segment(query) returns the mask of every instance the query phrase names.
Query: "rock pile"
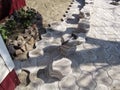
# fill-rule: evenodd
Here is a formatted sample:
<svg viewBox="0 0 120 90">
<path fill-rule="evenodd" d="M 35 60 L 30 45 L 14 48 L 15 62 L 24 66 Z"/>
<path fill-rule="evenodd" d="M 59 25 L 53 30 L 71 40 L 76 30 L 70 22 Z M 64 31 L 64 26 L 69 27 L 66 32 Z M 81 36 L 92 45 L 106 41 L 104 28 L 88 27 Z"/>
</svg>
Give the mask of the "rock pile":
<svg viewBox="0 0 120 90">
<path fill-rule="evenodd" d="M 17 60 L 23 60 L 28 58 L 27 55 L 28 51 L 33 50 L 35 42 L 38 40 L 39 40 L 39 34 L 38 30 L 36 26 L 31 27 L 27 28 L 29 29 L 25 29 L 24 33 L 20 34 L 18 34 L 14 40 L 8 39 L 7 44 L 8 49 L 12 57 Z"/>
</svg>

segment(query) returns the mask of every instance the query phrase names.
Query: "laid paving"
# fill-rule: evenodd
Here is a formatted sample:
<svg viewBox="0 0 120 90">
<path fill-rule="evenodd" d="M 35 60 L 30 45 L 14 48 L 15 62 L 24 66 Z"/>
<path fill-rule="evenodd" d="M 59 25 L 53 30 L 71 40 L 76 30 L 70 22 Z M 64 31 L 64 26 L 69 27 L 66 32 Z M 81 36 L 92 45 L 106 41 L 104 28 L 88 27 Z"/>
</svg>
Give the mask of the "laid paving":
<svg viewBox="0 0 120 90">
<path fill-rule="evenodd" d="M 29 72 L 27 77 L 31 80 L 30 81 L 27 86 L 21 85 L 20 85 L 15 89 L 18 90 L 120 90 L 120 37 L 120 5 L 115 5 L 109 4 L 113 1 L 111 0 L 86 0 L 86 4 L 81 11 L 84 12 L 90 13 L 90 18 L 86 17 L 86 18 L 90 23 L 90 27 L 88 33 L 84 33 L 84 37 L 85 41 L 80 44 L 81 45 L 76 46 L 76 51 L 73 53 L 69 55 L 62 55 L 59 49 L 60 44 L 60 40 L 55 41 L 55 45 L 53 41 L 56 39 L 60 39 L 63 34 L 69 33 L 67 34 L 74 32 L 81 33 L 77 31 L 76 31 L 78 27 L 77 27 L 81 19 L 77 20 L 79 18 L 75 17 L 73 21 L 68 14 L 69 20 L 67 16 L 64 20 L 66 21 L 61 22 L 59 27 L 56 28 L 59 30 L 60 26 L 64 26 L 65 28 L 59 32 L 51 32 L 53 33 L 57 33 L 58 34 L 54 35 L 53 40 L 49 41 L 51 38 L 46 40 L 53 44 L 51 45 L 45 45 L 48 46 L 44 48 L 44 54 L 38 57 L 31 58 L 28 60 L 23 62 L 15 61 L 15 68 L 17 73 L 20 74 L 22 70 L 25 70 Z M 48 70 L 49 65 L 54 61 L 60 60 L 63 58 L 68 58 L 72 63 L 71 67 L 72 71 L 73 72 L 69 74 L 64 77 L 60 80 L 49 75 Z M 76 0 L 73 2 L 73 6 L 71 10 L 67 10 L 71 15 L 73 10 L 74 11 L 74 15 L 78 15 L 81 7 L 77 7 L 77 6 L 81 6 L 81 0 Z M 40 44 L 39 42 L 39 46 L 40 48 Z M 51 33 L 50 31 L 49 34 L 51 34 Z"/>
</svg>

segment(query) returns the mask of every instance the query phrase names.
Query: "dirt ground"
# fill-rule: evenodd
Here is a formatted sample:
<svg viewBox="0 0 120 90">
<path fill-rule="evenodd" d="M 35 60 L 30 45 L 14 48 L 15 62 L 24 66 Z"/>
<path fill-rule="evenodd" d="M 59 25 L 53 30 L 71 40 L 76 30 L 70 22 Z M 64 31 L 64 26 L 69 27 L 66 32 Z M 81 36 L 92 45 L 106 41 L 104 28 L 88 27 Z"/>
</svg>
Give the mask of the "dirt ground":
<svg viewBox="0 0 120 90">
<path fill-rule="evenodd" d="M 46 25 L 52 22 L 53 21 L 59 21 L 65 12 L 72 1 L 73 0 L 27 0 L 27 6 L 31 7 L 35 9 L 42 15 L 43 19 L 43 24 Z"/>
</svg>

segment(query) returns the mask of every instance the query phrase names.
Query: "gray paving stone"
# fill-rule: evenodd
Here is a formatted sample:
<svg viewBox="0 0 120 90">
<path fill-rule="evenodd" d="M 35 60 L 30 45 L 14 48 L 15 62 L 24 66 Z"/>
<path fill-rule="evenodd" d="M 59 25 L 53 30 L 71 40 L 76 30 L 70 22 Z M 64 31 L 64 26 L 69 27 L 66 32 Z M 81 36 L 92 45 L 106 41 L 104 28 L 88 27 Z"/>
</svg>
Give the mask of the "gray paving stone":
<svg viewBox="0 0 120 90">
<path fill-rule="evenodd" d="M 81 65 L 80 64 L 80 68 L 82 71 L 91 72 L 91 73 L 95 71 L 96 69 L 96 67 L 92 64 L 94 63 L 86 63 Z"/>
<path fill-rule="evenodd" d="M 94 89 L 97 90 L 109 90 L 107 86 L 103 84 L 98 84 L 96 88 Z"/>
<path fill-rule="evenodd" d="M 88 88 L 84 87 L 80 87 L 79 90 L 91 90 Z"/>
<path fill-rule="evenodd" d="M 103 63 L 101 63 L 97 62 L 99 63 L 94 63 L 94 65 L 96 68 L 96 70 L 102 69 L 107 71 L 111 69 L 111 64 L 110 66 L 107 62 Z"/>
<path fill-rule="evenodd" d="M 72 38 L 71 35 L 72 34 L 64 34 L 61 38 L 61 43 L 63 43 L 67 42 Z"/>
<path fill-rule="evenodd" d="M 81 74 L 81 75 L 77 81 L 78 84 L 81 89 L 80 90 L 94 90 L 96 86 L 96 83 L 92 77 L 93 76 L 89 73 L 84 72 L 82 73 Z M 86 88 L 87 88 L 88 89 L 86 89 Z"/>
<path fill-rule="evenodd" d="M 120 80 L 120 68 L 119 70 L 120 66 L 120 65 L 115 65 L 117 66 L 112 66 L 110 70 L 109 69 L 108 73 L 113 80 L 118 79 L 116 80 Z"/>
<path fill-rule="evenodd" d="M 102 84 L 108 86 L 112 84 L 112 79 L 111 79 L 106 71 L 102 69 L 98 70 L 97 71 L 93 73 L 93 77 L 95 80 L 97 84 Z"/>
<path fill-rule="evenodd" d="M 32 83 L 34 84 L 32 85 L 36 84 L 40 85 L 44 83 L 40 78 L 38 78 L 37 72 L 35 73 L 30 73 L 29 77 L 31 82 Z"/>
<path fill-rule="evenodd" d="M 76 52 L 79 52 L 85 49 L 83 45 L 83 43 L 80 45 L 76 46 Z"/>
<path fill-rule="evenodd" d="M 50 83 L 42 85 L 39 90 L 59 90 L 58 83 L 59 82 L 53 82 L 55 83 Z"/>
<path fill-rule="evenodd" d="M 76 81 L 74 76 L 72 75 L 70 75 L 64 78 L 59 82 L 60 90 L 78 90 L 78 86 L 76 85 Z"/>
<path fill-rule="evenodd" d="M 42 86 L 38 83 L 32 83 L 32 82 L 27 86 L 27 90 L 40 90 L 40 86 Z M 22 90 L 22 89 L 21 88 L 21 90 Z"/>
<path fill-rule="evenodd" d="M 17 90 L 30 90 L 32 89 L 27 89 L 29 88 L 21 85 L 18 86 L 14 89 Z"/>
<path fill-rule="evenodd" d="M 94 49 L 92 50 L 99 48 L 99 45 L 96 45 L 88 43 L 83 43 L 84 48 L 87 50 L 88 49 L 89 50 L 90 49 Z M 91 40 L 90 42 L 92 43 Z"/>
<path fill-rule="evenodd" d="M 29 52 L 28 56 L 31 58 L 32 58 L 44 55 L 44 53 L 43 49 L 37 48 L 34 49 L 30 51 Z"/>
<path fill-rule="evenodd" d="M 120 90 L 120 80 L 113 80 L 113 82 L 110 90 Z"/>
</svg>

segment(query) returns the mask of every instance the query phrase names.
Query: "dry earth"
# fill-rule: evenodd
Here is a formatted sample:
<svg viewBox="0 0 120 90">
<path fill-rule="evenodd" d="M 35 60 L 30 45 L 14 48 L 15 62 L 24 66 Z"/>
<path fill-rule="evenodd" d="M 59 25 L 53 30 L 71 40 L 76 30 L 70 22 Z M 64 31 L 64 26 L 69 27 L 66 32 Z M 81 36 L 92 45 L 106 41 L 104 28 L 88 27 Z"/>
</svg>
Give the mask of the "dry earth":
<svg viewBox="0 0 120 90">
<path fill-rule="evenodd" d="M 64 14 L 68 7 L 71 1 L 72 3 L 72 0 L 71 0 L 27 0 L 27 6 L 31 7 L 35 9 L 42 15 L 43 19 L 44 26 L 45 25 L 46 25 L 53 21 L 59 21 L 61 18 L 63 14 Z"/>
</svg>

